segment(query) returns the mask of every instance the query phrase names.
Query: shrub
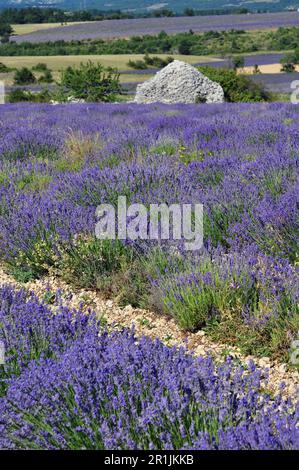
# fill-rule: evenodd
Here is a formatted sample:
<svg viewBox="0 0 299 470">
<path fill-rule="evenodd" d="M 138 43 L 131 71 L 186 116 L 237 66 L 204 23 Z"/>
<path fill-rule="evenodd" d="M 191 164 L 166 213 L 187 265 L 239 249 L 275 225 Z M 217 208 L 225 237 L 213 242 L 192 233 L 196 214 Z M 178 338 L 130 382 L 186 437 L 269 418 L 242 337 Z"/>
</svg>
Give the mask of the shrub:
<svg viewBox="0 0 299 470">
<path fill-rule="evenodd" d="M 90 61 L 85 64 L 83 63 L 77 68 L 69 67 L 63 72 L 61 82 L 61 91 L 66 97 L 71 96 L 77 99 L 82 99 L 87 101 L 96 102 L 101 101 L 105 102 L 114 101 L 117 94 L 121 94 L 121 89 L 119 81 L 119 73 L 114 69 L 106 69 L 100 64 L 95 64 Z"/>
<path fill-rule="evenodd" d="M 243 56 L 234 56 L 232 60 L 233 63 L 233 67 L 236 71 L 239 68 L 243 68 L 245 63 L 245 60 Z"/>
<path fill-rule="evenodd" d="M 48 70 L 48 67 L 46 63 L 40 63 L 36 64 L 36 65 L 32 67 L 32 70 L 40 72 L 44 72 Z"/>
<path fill-rule="evenodd" d="M 36 82 L 36 79 L 34 75 L 28 68 L 24 67 L 18 70 L 17 70 L 14 76 L 14 83 L 17 85 L 23 85 L 32 84 Z"/>
<path fill-rule="evenodd" d="M 179 43 L 178 48 L 179 53 L 183 55 L 190 55 L 191 51 L 192 43 L 190 40 L 186 39 L 182 39 Z"/>
<path fill-rule="evenodd" d="M 33 101 L 37 103 L 49 103 L 52 99 L 52 94 L 49 90 L 45 89 L 45 90 L 33 94 L 34 96 L 34 97 Z"/>
<path fill-rule="evenodd" d="M 131 60 L 129 60 L 129 62 L 127 64 L 128 66 L 137 70 L 143 70 L 147 69 L 147 65 L 144 61 L 140 60 L 135 61 Z"/>
<path fill-rule="evenodd" d="M 282 63 L 281 72 L 290 73 L 291 73 L 296 71 L 296 68 L 294 64 L 290 62 L 287 62 L 283 64 Z"/>
<path fill-rule="evenodd" d="M 0 73 L 8 73 L 11 69 L 7 67 L 4 63 L 0 62 Z"/>
<path fill-rule="evenodd" d="M 281 60 L 281 63 L 284 64 L 294 64 L 294 65 L 299 63 L 299 47 L 296 47 L 294 51 L 295 52 L 285 54 Z"/>
<path fill-rule="evenodd" d="M 8 100 L 10 103 L 25 102 L 46 103 L 50 102 L 51 98 L 51 93 L 47 90 L 45 90 L 41 92 L 35 92 L 35 93 L 22 89 L 16 89 L 11 91 L 8 95 Z"/>
<path fill-rule="evenodd" d="M 258 65 L 256 63 L 253 68 L 253 74 L 261 74 L 261 71 Z"/>
<path fill-rule="evenodd" d="M 54 81 L 52 73 L 50 70 L 46 70 L 45 73 L 37 80 L 41 83 L 52 83 Z"/>
<path fill-rule="evenodd" d="M 174 58 L 170 56 L 169 56 L 165 59 L 161 58 L 157 56 L 153 56 L 145 55 L 144 58 L 144 62 L 148 65 L 154 67 L 161 68 L 166 66 L 170 63 L 173 62 Z"/>
<path fill-rule="evenodd" d="M 253 82 L 250 78 L 243 75 L 238 75 L 235 70 L 227 69 L 220 69 L 207 66 L 198 68 L 202 73 L 212 80 L 220 84 L 223 88 L 226 101 L 231 102 L 252 102 L 271 101 L 272 97 L 262 86 Z"/>
<path fill-rule="evenodd" d="M 135 69 L 144 70 L 150 67 L 162 68 L 166 66 L 174 60 L 173 57 L 170 56 L 165 59 L 161 58 L 157 56 L 153 56 L 145 55 L 142 62 L 142 60 L 140 60 L 134 61 L 130 60 L 127 65 Z"/>
<path fill-rule="evenodd" d="M 32 93 L 22 89 L 14 89 L 16 90 L 12 90 L 8 95 L 8 101 L 11 103 L 24 102 L 28 102 L 32 101 L 33 94 Z"/>
</svg>

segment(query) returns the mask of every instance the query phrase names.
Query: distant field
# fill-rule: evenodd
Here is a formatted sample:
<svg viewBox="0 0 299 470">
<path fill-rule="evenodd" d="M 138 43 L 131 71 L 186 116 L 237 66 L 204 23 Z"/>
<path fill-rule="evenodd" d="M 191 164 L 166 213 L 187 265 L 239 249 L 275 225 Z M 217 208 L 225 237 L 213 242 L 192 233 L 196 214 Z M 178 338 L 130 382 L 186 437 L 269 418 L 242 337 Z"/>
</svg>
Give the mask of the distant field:
<svg viewBox="0 0 299 470">
<path fill-rule="evenodd" d="M 120 77 L 120 79 L 121 83 L 125 84 L 130 83 L 135 83 L 137 84 L 145 81 L 153 77 L 155 73 L 153 72 L 152 74 L 146 73 L 148 74 L 129 74 L 131 75 L 126 74 L 122 74 Z"/>
<path fill-rule="evenodd" d="M 276 52 L 270 52 L 264 53 L 266 52 L 251 54 L 241 54 L 244 59 L 245 68 L 249 68 L 255 65 L 261 66 L 274 64 L 278 64 L 286 53 L 292 51 L 278 51 Z M 216 68 L 224 68 L 232 66 L 232 58 L 226 58 L 216 61 L 211 61 L 211 57 L 208 62 L 204 60 L 201 65 L 210 65 Z"/>
<path fill-rule="evenodd" d="M 11 68 L 32 67 L 41 62 L 46 63 L 53 72 L 54 79 L 59 80 L 61 70 L 69 66 L 77 66 L 82 62 L 86 62 L 90 60 L 101 63 L 106 67 L 110 66 L 115 67 L 122 72 L 120 76 L 120 81 L 125 84 L 131 85 L 129 88 L 152 77 L 156 70 L 151 71 L 149 70 L 135 70 L 127 66 L 128 60 L 139 60 L 143 58 L 142 54 L 126 55 L 89 55 L 67 56 L 35 56 L 13 57 L 6 57 L 0 56 L 0 61 Z M 257 64 L 261 72 L 269 77 L 273 74 L 278 74 L 285 75 L 280 72 L 281 66 L 279 62 L 283 54 L 279 53 L 269 54 L 251 55 L 245 56 L 245 66 L 241 71 L 251 75 L 253 72 L 253 65 Z M 172 57 L 196 65 L 206 65 L 210 64 L 214 67 L 225 67 L 229 65 L 229 59 L 222 60 L 216 57 L 206 56 L 195 56 L 191 55 L 187 56 L 177 54 Z M 4 80 L 8 87 L 13 84 L 14 71 L 7 74 L 0 74 L 0 80 Z M 162 54 L 156 54 L 162 58 L 167 56 Z M 299 65 L 296 70 L 299 72 Z M 41 75 L 37 73 L 37 78 Z M 286 82 L 287 76 L 284 80 Z"/>
<path fill-rule="evenodd" d="M 77 66 L 82 62 L 86 62 L 90 60 L 101 63 L 106 67 L 110 66 L 118 68 L 118 70 L 131 72 L 129 75 L 121 74 L 121 82 L 127 82 L 144 81 L 152 75 L 150 74 L 139 74 L 127 65 L 129 60 L 141 60 L 144 56 L 141 54 L 130 54 L 126 55 L 96 55 L 62 56 L 35 56 L 13 57 L 4 57 L 0 56 L 0 62 L 11 68 L 32 67 L 39 63 L 46 63 L 53 72 L 54 79 L 58 79 L 60 75 L 60 71 L 64 69 L 68 66 Z M 194 64 L 201 62 L 212 62 L 219 61 L 221 60 L 214 57 L 200 56 L 195 56 L 191 55 L 187 56 L 177 54 L 171 55 L 176 59 L 182 60 L 189 63 Z M 0 74 L 0 80 L 4 80 L 7 85 L 11 85 L 13 81 L 13 73 L 7 74 Z M 162 58 L 168 57 L 167 55 L 159 54 L 154 54 Z"/>
<path fill-rule="evenodd" d="M 49 68 L 54 71 L 58 71 L 71 65 L 72 66 L 78 65 L 82 62 L 86 62 L 89 60 L 102 63 L 105 67 L 111 66 L 116 67 L 120 70 L 134 70 L 126 65 L 130 59 L 134 61 L 142 59 L 144 55 L 140 54 L 124 54 L 122 55 L 88 55 L 66 56 L 25 56 L 19 57 L 15 56 L 11 57 L 0 56 L 0 62 L 4 63 L 6 66 L 15 68 L 28 67 L 32 67 L 41 62 L 47 64 Z M 186 56 L 178 54 L 175 54 L 171 57 L 193 64 L 203 61 L 206 62 L 213 61 L 217 61 L 216 57 L 198 56 L 190 55 Z M 168 55 L 162 54 L 154 54 L 154 55 L 165 59 Z M 218 61 L 222 61 L 219 58 Z"/>
<path fill-rule="evenodd" d="M 267 74 L 265 73 L 251 76 L 252 80 L 263 85 L 268 89 L 273 92 L 280 93 L 290 94 L 292 90 L 291 85 L 292 82 L 299 79 L 299 74 L 295 72 L 293 73 L 271 73 Z"/>
<path fill-rule="evenodd" d="M 233 15 L 186 17 L 155 18 L 122 20 L 114 20 L 84 23 L 54 28 L 46 29 L 25 34 L 14 38 L 14 41 L 19 42 L 29 41 L 35 43 L 51 41 L 64 40 L 68 41 L 85 39 L 127 37 L 149 34 L 156 34 L 163 30 L 170 34 L 189 31 L 191 29 L 195 32 L 202 32 L 212 30 L 225 30 L 236 29 L 248 30 L 275 29 L 281 26 L 299 26 L 299 12 L 283 12 L 277 13 Z"/>
<path fill-rule="evenodd" d="M 131 55 L 96 55 L 62 56 L 35 56 L 13 57 L 6 57 L 0 56 L 0 61 L 11 68 L 32 67 L 38 63 L 46 63 L 53 72 L 54 79 L 59 81 L 60 75 L 60 71 L 68 66 L 77 66 L 82 62 L 86 62 L 89 60 L 102 63 L 105 67 L 110 66 L 117 67 L 121 72 L 120 79 L 121 83 L 125 84 L 127 89 L 134 92 L 137 84 L 146 80 L 152 77 L 155 71 L 144 70 L 138 71 L 127 66 L 128 60 L 139 60 L 143 58 L 143 54 L 137 54 Z M 279 53 L 267 54 L 251 55 L 245 56 L 245 66 L 242 71 L 254 77 L 253 72 L 253 64 L 258 64 L 262 74 L 262 81 L 265 85 L 269 84 L 269 88 L 274 90 L 281 91 L 290 90 L 289 77 L 297 74 L 285 74 L 280 72 L 281 64 L 278 63 L 283 54 Z M 222 60 L 216 57 L 206 56 L 193 56 L 173 55 L 174 58 L 196 65 L 205 64 L 210 64 L 214 67 L 228 66 L 229 60 L 227 59 Z M 0 74 L 0 80 L 3 80 L 7 86 L 13 85 L 13 81 L 14 71 L 7 74 Z M 271 87 L 275 76 L 278 83 L 278 88 L 275 82 Z M 161 54 L 156 54 L 162 58 L 167 56 Z M 42 74 L 36 73 L 37 78 Z M 280 74 L 282 79 L 277 79 Z M 299 72 L 299 65 L 296 70 Z M 273 80 L 270 76 L 273 75 Z"/>
<path fill-rule="evenodd" d="M 22 24 L 24 25 L 16 24 L 12 25 L 14 32 L 14 34 L 19 35 L 29 34 L 37 31 L 41 31 L 50 29 L 55 28 L 65 28 L 63 27 L 74 25 L 81 24 L 81 22 L 68 22 L 67 25 L 61 25 L 61 23 L 55 23 L 33 24 Z"/>
<path fill-rule="evenodd" d="M 154 71 L 152 74 L 146 73 L 148 74 L 121 74 L 120 77 L 120 82 L 124 84 L 131 83 L 136 84 L 144 81 L 150 78 L 154 75 Z M 12 72 L 7 74 L 0 73 L 0 81 L 4 81 L 5 85 L 9 87 L 13 85 L 14 81 L 14 73 Z M 53 72 L 53 76 L 56 81 L 59 81 L 60 77 L 60 72 Z M 36 73 L 37 78 L 43 74 L 40 73 Z M 31 88 L 36 88 L 37 85 L 32 85 Z M 43 85 L 47 87 L 47 84 Z"/>
<path fill-rule="evenodd" d="M 277 64 L 259 65 L 259 69 L 262 73 L 269 74 L 284 73 L 280 71 L 282 66 L 280 63 L 275 63 Z M 245 68 L 241 69 L 247 73 L 252 74 L 254 69 L 252 66 L 248 66 L 250 67 L 243 67 Z M 296 66 L 296 71 L 299 72 L 299 66 Z"/>
</svg>

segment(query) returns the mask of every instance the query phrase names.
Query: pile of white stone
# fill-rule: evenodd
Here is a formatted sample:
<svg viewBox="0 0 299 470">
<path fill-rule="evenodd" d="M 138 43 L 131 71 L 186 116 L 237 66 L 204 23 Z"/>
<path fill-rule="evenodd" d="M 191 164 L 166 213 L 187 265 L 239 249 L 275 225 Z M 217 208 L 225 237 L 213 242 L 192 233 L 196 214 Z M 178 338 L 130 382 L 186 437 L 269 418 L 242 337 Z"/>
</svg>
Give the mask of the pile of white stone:
<svg viewBox="0 0 299 470">
<path fill-rule="evenodd" d="M 158 102 L 170 104 L 181 103 L 220 103 L 224 102 L 224 93 L 222 87 L 217 83 L 209 79 L 194 67 L 189 64 L 178 60 L 175 60 L 160 71 L 151 79 L 139 85 L 138 85 L 135 98 L 135 103 L 151 103 Z"/>
<path fill-rule="evenodd" d="M 67 98 L 66 104 L 81 104 L 85 103 L 85 100 L 83 99 L 78 99 L 74 97 L 71 96 Z M 52 100 L 51 99 L 50 104 L 54 105 L 65 104 L 64 102 L 63 102 Z"/>
</svg>

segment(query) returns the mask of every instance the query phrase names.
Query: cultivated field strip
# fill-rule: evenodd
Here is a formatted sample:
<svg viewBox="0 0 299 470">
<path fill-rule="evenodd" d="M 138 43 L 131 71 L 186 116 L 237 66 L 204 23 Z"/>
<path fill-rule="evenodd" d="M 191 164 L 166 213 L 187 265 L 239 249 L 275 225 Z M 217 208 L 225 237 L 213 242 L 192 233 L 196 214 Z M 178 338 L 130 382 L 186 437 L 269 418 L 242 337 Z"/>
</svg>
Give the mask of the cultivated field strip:
<svg viewBox="0 0 299 470">
<path fill-rule="evenodd" d="M 159 34 L 162 30 L 170 34 L 186 32 L 191 29 L 195 32 L 203 32 L 213 30 L 219 30 L 217 31 L 236 29 L 249 30 L 272 29 L 282 26 L 295 26 L 299 25 L 299 12 L 284 12 L 282 13 L 273 13 L 242 15 L 231 15 L 188 17 L 153 18 L 139 19 L 113 20 L 106 20 L 99 22 L 84 23 L 38 31 L 29 34 L 25 34 L 13 38 L 14 41 L 20 43 L 29 41 L 35 43 L 42 42 L 63 40 L 68 41 L 74 40 L 102 38 L 103 39 L 121 38 L 149 34 Z"/>
</svg>

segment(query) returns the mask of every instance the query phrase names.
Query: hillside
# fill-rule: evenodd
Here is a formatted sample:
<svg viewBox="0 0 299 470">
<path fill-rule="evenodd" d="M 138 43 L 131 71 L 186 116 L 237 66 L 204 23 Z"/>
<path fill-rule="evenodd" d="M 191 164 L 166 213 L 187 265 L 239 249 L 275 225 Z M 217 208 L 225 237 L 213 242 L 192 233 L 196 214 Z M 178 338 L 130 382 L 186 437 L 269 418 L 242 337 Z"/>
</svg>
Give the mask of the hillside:
<svg viewBox="0 0 299 470">
<path fill-rule="evenodd" d="M 176 12 L 182 12 L 186 7 L 199 10 L 237 7 L 243 6 L 251 10 L 281 11 L 287 9 L 299 7 L 299 0 L 269 0 L 261 1 L 239 0 L 233 0 L 228 4 L 227 0 L 170 0 L 163 2 L 158 0 L 155 4 L 155 0 L 139 0 L 137 3 L 136 0 L 111 0 L 108 2 L 105 0 L 0 0 L 0 8 L 15 7 L 38 6 L 49 6 L 75 10 L 84 9 L 90 9 L 94 8 L 102 10 L 108 10 L 119 9 L 124 10 L 141 11 L 145 9 L 150 10 L 154 10 L 163 7 L 168 8 Z"/>
</svg>

